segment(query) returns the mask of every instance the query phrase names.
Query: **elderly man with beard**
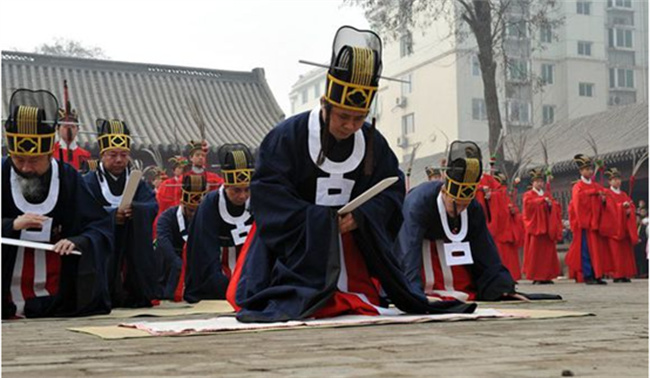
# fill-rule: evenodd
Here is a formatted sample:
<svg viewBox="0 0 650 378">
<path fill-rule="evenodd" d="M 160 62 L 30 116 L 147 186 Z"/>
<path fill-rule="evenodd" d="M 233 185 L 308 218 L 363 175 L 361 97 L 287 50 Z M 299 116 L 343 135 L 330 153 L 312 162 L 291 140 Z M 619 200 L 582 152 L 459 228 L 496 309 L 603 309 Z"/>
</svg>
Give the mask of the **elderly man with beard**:
<svg viewBox="0 0 650 378">
<path fill-rule="evenodd" d="M 11 114 L 5 124 L 5 130 L 9 157 L 2 160 L 2 182 L 5 189 L 2 193 L 2 238 L 55 244 L 52 252 L 23 246 L 2 245 L 2 318 L 64 316 L 78 316 L 110 312 L 110 307 L 105 264 L 112 247 L 112 230 L 108 215 L 93 197 L 85 183 L 73 167 L 54 160 L 52 156 L 54 144 L 58 105 L 55 97 L 50 92 L 21 89 L 13 93 L 10 103 Z M 74 250 L 82 252 L 80 256 L 71 254 Z"/>
<path fill-rule="evenodd" d="M 158 281 L 160 269 L 160 261 L 153 250 L 153 225 L 158 209 L 158 205 L 154 194 L 144 181 L 140 181 L 131 204 L 123 208 L 119 208 L 131 171 L 129 165 L 131 140 L 129 129 L 123 121 L 114 119 L 110 120 L 98 119 L 96 123 L 98 128 L 98 139 L 101 161 L 95 172 L 84 177 L 91 191 L 97 199 L 110 212 L 115 229 L 115 246 L 108 265 L 108 277 L 113 307 L 150 307 L 152 302 L 158 295 Z"/>
</svg>

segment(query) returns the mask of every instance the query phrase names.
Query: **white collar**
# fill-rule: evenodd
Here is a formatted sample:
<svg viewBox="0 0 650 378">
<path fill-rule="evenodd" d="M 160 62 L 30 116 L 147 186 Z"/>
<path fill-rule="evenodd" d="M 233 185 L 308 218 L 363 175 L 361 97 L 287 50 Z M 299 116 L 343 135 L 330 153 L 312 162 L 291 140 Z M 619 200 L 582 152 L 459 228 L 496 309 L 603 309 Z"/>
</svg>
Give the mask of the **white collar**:
<svg viewBox="0 0 650 378">
<path fill-rule="evenodd" d="M 539 195 L 539 196 L 543 196 L 544 195 L 544 191 L 543 189 L 539 190 L 538 190 L 534 188 L 531 189 Z"/>
<path fill-rule="evenodd" d="M 365 154 L 365 140 L 362 129 L 360 129 L 354 133 L 354 146 L 351 155 L 344 162 L 334 162 L 325 157 L 323 164 L 319 168 L 323 171 L 332 174 L 342 175 L 351 172 L 357 168 L 363 159 Z M 308 140 L 308 146 L 311 159 L 316 164 L 322 147 L 321 142 L 320 107 L 315 107 L 310 113 L 308 123 L 308 129 L 309 133 Z"/>
<path fill-rule="evenodd" d="M 69 145 L 62 139 L 59 140 L 60 148 L 64 149 L 68 149 L 75 150 L 78 146 L 78 145 L 75 139 Z"/>
<path fill-rule="evenodd" d="M 581 180 L 585 183 L 587 184 L 591 184 L 592 182 L 592 180 L 590 179 L 588 179 L 583 176 L 581 176 Z"/>
<path fill-rule="evenodd" d="M 448 218 L 443 199 L 443 193 L 441 189 L 437 198 L 438 211 L 440 216 L 441 221 L 444 233 L 451 242 L 462 242 L 465 238 L 467 234 L 468 230 L 468 213 L 467 208 L 460 213 L 460 224 L 461 222 L 460 230 L 458 234 L 453 234 L 449 228 L 448 222 Z"/>
<path fill-rule="evenodd" d="M 112 177 L 116 180 L 118 179 L 109 172 L 104 169 L 103 163 L 100 163 L 100 167 L 96 172 L 103 197 L 109 203 L 112 208 L 118 207 L 122 199 L 122 195 L 117 196 L 112 194 L 109 187 L 108 183 L 108 179 L 100 179 L 101 172 L 104 172 Z M 130 176 L 128 168 L 126 170 L 125 186 L 128 182 Z"/>
<path fill-rule="evenodd" d="M 620 188 L 615 188 L 611 186 L 610 185 L 610 190 L 615 193 L 618 194 L 622 193 L 621 192 Z"/>
<path fill-rule="evenodd" d="M 205 170 L 205 168 L 199 168 L 195 166 L 192 166 L 192 169 L 191 169 L 194 173 L 199 174 L 203 174 Z"/>
<path fill-rule="evenodd" d="M 33 204 L 27 201 L 22 193 L 18 179 L 18 175 L 12 165 L 10 175 L 11 190 L 14 203 L 18 209 L 24 213 L 34 213 L 42 215 L 50 213 L 54 208 L 57 202 L 59 193 L 59 169 L 58 165 L 54 159 L 51 159 L 51 177 L 48 194 L 45 200 L 41 203 L 37 204 Z"/>
<path fill-rule="evenodd" d="M 249 206 L 250 198 L 246 201 L 245 208 L 244 212 L 240 216 L 236 217 L 230 214 L 227 209 L 226 200 L 226 195 L 224 186 L 222 185 L 219 189 L 219 201 L 218 205 L 221 218 L 227 223 L 233 225 L 239 226 L 243 226 L 250 217 L 249 211 L 247 210 Z"/>
</svg>

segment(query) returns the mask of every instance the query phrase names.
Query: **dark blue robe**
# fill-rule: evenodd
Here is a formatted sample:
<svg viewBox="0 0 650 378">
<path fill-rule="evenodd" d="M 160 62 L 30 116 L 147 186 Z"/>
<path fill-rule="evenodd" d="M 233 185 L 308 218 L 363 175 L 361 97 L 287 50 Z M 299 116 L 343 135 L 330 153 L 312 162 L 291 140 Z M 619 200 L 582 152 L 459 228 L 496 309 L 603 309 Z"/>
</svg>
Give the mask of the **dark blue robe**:
<svg viewBox="0 0 650 378">
<path fill-rule="evenodd" d="M 220 191 L 216 190 L 207 194 L 201 203 L 191 222 L 187 248 L 187 264 L 186 269 L 184 299 L 191 303 L 206 299 L 225 299 L 226 291 L 229 283 L 229 279 L 222 270 L 222 248 L 235 246 L 231 232 L 236 227 L 224 221 L 219 210 Z M 243 206 L 237 207 L 228 200 L 226 195 L 225 201 L 229 211 L 234 215 L 239 215 L 245 210 Z M 245 223 L 249 226 L 254 221 L 251 216 Z M 241 245 L 236 249 L 239 252 Z"/>
<path fill-rule="evenodd" d="M 166 299 L 173 299 L 175 291 L 179 282 L 183 263 L 182 255 L 185 244 L 183 237 L 187 235 L 189 223 L 187 219 L 183 216 L 185 223 L 185 230 L 181 233 L 177 217 L 177 212 L 180 206 L 173 206 L 162 213 L 157 219 L 156 246 L 156 253 L 161 261 L 162 269 L 159 281 L 160 285 L 160 297 Z"/>
<path fill-rule="evenodd" d="M 132 204 L 132 217 L 123 225 L 115 225 L 116 208 L 107 208 L 115 228 L 115 246 L 108 263 L 108 277 L 112 303 L 113 308 L 118 307 L 150 307 L 152 300 L 158 297 L 158 280 L 160 275 L 161 263 L 154 250 L 152 237 L 154 220 L 157 214 L 158 206 L 154 193 L 150 190 L 145 182 L 141 181 L 138 186 Z M 83 177 L 94 196 L 106 207 L 110 206 L 108 201 L 103 197 L 99 181 L 100 169 Z M 120 193 L 112 193 L 116 195 L 121 194 L 124 189 L 123 184 Z"/>
<path fill-rule="evenodd" d="M 257 226 L 257 231 L 253 238 L 236 288 L 235 303 L 242 308 L 236 316 L 241 322 L 268 322 L 307 318 L 325 305 L 335 292 L 340 271 L 338 217 L 336 208 L 315 204 L 317 179 L 328 175 L 313 163 L 308 146 L 310 111 L 286 119 L 269 132 L 260 147 L 255 173 L 251 185 L 251 207 Z M 475 306 L 451 302 L 429 304 L 422 290 L 411 289 L 390 250 L 401 221 L 400 209 L 404 196 L 404 182 L 395 156 L 379 132 L 374 131 L 373 170 L 371 175 L 364 175 L 365 156 L 354 170 L 345 174 L 343 178 L 355 181 L 350 199 L 356 197 L 383 179 L 392 176 L 399 176 L 400 180 L 353 212 L 358 228 L 353 235 L 371 275 L 379 279 L 389 299 L 403 311 L 417 313 L 472 312 Z M 363 136 L 367 142 L 371 136 L 369 124 L 363 124 Z M 337 161 L 345 161 L 345 153 L 339 153 L 339 157 L 331 157 Z M 341 151 L 346 150 L 345 143 L 353 137 L 341 142 Z"/>
<path fill-rule="evenodd" d="M 111 312 L 110 299 L 106 277 L 106 261 L 113 247 L 113 228 L 107 213 L 91 194 L 86 184 L 76 170 L 68 164 L 57 162 L 59 170 L 59 195 L 53 210 L 45 215 L 53 219 L 53 229 L 60 229 L 60 238 L 66 238 L 76 244 L 76 249 L 82 252 L 81 256 L 73 255 L 61 256 L 61 263 L 58 294 L 52 296 L 43 296 L 26 300 L 24 309 L 26 317 L 53 317 L 84 316 Z M 3 157 L 2 166 L 2 236 L 16 239 L 20 238 L 20 231 L 13 231 L 13 220 L 24 213 L 17 208 L 12 195 L 10 180 L 11 160 Z M 2 319 L 10 318 L 15 315 L 16 307 L 10 300 L 10 292 L 12 276 L 17 254 L 17 247 L 2 244 Z"/>
<path fill-rule="evenodd" d="M 404 219 L 398 238 L 398 242 L 394 244 L 393 252 L 396 258 L 402 262 L 403 269 L 413 290 L 423 290 L 422 274 L 422 247 L 424 239 L 434 240 L 443 239 L 449 242 L 445 235 L 438 210 L 437 198 L 442 186 L 442 182 L 432 181 L 416 186 L 406 197 L 402 211 Z M 504 293 L 515 294 L 515 283 L 507 269 L 503 266 L 493 240 L 488 230 L 484 214 L 480 205 L 476 200 L 472 200 L 468 208 L 468 232 L 464 241 L 469 241 L 474 263 L 471 266 L 471 275 L 477 290 L 477 298 L 481 300 L 495 300 L 501 298 Z"/>
</svg>

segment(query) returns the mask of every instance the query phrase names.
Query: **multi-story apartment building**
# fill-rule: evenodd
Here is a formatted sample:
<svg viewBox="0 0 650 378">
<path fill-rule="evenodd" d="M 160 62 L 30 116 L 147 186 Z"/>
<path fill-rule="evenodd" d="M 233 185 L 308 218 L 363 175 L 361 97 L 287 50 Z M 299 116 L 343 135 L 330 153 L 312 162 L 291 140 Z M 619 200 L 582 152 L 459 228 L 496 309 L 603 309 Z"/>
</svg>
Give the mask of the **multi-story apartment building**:
<svg viewBox="0 0 650 378">
<path fill-rule="evenodd" d="M 646 1 L 630 0 L 559 1 L 550 17 L 564 21 L 555 28 L 532 28 L 516 21 L 528 10 L 516 7 L 507 15 L 510 21 L 505 31 L 503 46 L 505 53 L 498 61 L 497 79 L 502 119 L 506 132 L 513 132 L 599 112 L 614 106 L 648 102 L 648 5 Z M 384 38 L 384 75 L 407 80 L 409 84 L 382 80 L 375 105 L 378 126 L 400 159 L 407 159 L 417 145 L 417 156 L 423 156 L 444 151 L 447 140 L 462 139 L 486 141 L 488 137 L 487 117 L 475 40 L 471 35 L 463 40 L 458 39 L 447 20 L 437 20 L 394 39 Z M 324 91 L 325 69 L 316 69 L 301 77 L 290 93 L 293 114 L 313 108 Z"/>
</svg>

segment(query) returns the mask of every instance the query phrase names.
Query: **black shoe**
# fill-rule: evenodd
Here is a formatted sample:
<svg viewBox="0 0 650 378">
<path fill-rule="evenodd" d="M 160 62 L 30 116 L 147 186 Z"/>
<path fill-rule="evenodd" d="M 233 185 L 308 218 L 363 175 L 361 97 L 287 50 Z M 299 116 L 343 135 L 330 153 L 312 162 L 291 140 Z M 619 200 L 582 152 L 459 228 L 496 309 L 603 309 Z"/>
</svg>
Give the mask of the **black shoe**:
<svg viewBox="0 0 650 378">
<path fill-rule="evenodd" d="M 623 279 L 624 278 L 616 278 L 612 281 L 615 283 L 619 283 L 624 282 Z"/>
<path fill-rule="evenodd" d="M 545 281 L 540 281 L 539 284 L 544 285 L 553 284 L 555 283 L 551 280 L 543 280 Z"/>
<path fill-rule="evenodd" d="M 540 284 L 540 281 L 533 281 L 532 284 L 535 285 Z"/>
<path fill-rule="evenodd" d="M 627 278 L 617 278 L 619 279 L 614 279 L 614 282 L 617 283 L 630 283 L 632 282 L 631 279 Z"/>
<path fill-rule="evenodd" d="M 607 282 L 602 279 L 598 278 L 600 279 L 597 279 L 595 280 L 598 285 L 607 285 Z"/>
</svg>

